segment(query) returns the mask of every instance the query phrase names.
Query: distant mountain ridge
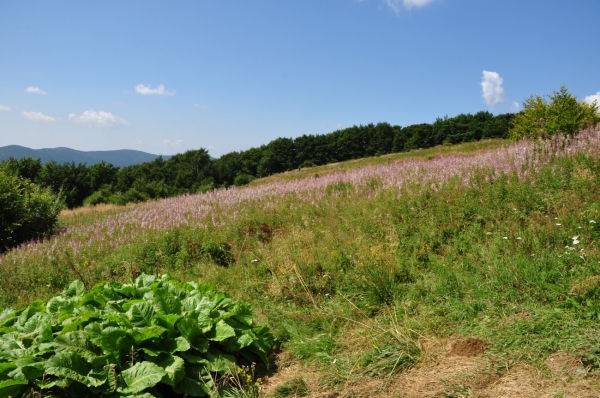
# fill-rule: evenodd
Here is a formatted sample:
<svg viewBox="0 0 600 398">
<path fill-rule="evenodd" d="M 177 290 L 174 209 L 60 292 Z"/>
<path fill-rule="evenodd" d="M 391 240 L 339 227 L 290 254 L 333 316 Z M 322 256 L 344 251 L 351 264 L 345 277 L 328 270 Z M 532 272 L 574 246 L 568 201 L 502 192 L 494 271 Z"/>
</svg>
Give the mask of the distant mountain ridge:
<svg viewBox="0 0 600 398">
<path fill-rule="evenodd" d="M 18 159 L 30 157 L 34 159 L 39 158 L 43 164 L 53 160 L 60 164 L 67 162 L 75 162 L 76 164 L 85 163 L 89 166 L 103 161 L 121 167 L 152 161 L 161 156 L 140 151 L 123 149 L 124 150 L 96 151 L 81 151 L 63 147 L 53 148 L 33 149 L 17 145 L 11 145 L 0 147 L 0 162 L 6 160 L 11 157 Z M 165 161 L 172 156 L 162 156 Z"/>
</svg>

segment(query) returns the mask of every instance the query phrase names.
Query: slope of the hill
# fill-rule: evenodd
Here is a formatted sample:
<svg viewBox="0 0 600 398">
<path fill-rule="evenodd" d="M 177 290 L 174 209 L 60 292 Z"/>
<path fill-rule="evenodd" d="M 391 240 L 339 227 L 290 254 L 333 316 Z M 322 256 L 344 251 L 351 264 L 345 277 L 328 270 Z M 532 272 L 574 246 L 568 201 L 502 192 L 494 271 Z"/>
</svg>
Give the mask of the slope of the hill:
<svg viewBox="0 0 600 398">
<path fill-rule="evenodd" d="M 224 189 L 101 211 L 86 210 L 62 216 L 64 232 L 48 241 L 28 244 L 0 256 L 0 304 L 11 306 L 54 295 L 75 277 L 89 286 L 101 280 L 127 280 L 141 273 L 170 273 L 182 281 L 197 278 L 252 304 L 258 323 L 271 326 L 280 344 L 272 358 L 275 365 L 266 382 L 266 392 L 272 396 L 356 397 L 597 396 L 599 389 L 600 249 L 600 131 L 590 129 L 573 138 L 559 136 L 547 141 L 522 141 L 485 150 L 404 157 L 359 168 L 311 174 L 310 178 L 273 181 L 243 188 Z"/>
<path fill-rule="evenodd" d="M 65 147 L 53 148 L 33 149 L 17 145 L 10 145 L 8 146 L 0 147 L 0 162 L 12 158 L 18 159 L 30 157 L 34 159 L 40 158 L 43 164 L 53 160 L 60 164 L 74 162 L 75 164 L 86 163 L 88 166 L 99 163 L 103 161 L 121 167 L 147 162 L 150 162 L 161 156 L 135 150 L 86 151 L 80 151 Z M 163 156 L 166 161 L 171 156 Z"/>
</svg>

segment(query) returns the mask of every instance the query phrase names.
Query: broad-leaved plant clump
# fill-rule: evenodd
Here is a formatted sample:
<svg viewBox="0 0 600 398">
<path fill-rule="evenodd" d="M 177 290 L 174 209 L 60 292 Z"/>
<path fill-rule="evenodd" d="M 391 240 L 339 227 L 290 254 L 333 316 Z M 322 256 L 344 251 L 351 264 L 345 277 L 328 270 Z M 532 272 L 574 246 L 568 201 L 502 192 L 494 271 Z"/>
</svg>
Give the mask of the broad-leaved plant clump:
<svg viewBox="0 0 600 398">
<path fill-rule="evenodd" d="M 229 374 L 236 374 L 239 362 L 254 363 L 261 361 L 268 366 L 268 354 L 275 342 L 268 328 L 254 324 L 250 307 L 242 302 L 233 300 L 226 294 L 215 291 L 213 286 L 192 282 L 178 283 L 166 276 L 141 275 L 134 283 L 103 282 L 86 291 L 83 282 L 75 281 L 58 296 L 51 299 L 45 304 L 38 300 L 25 308 L 0 312 L 0 398 L 34 396 L 55 397 L 175 397 L 180 396 L 203 397 L 216 389 L 215 382 Z"/>
</svg>

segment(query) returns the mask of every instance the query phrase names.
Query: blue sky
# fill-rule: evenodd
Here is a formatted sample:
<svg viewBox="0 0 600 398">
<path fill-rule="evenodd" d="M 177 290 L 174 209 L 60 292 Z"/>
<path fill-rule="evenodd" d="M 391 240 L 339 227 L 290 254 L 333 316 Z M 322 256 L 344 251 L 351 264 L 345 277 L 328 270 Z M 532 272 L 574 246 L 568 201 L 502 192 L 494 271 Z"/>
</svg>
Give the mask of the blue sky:
<svg viewBox="0 0 600 398">
<path fill-rule="evenodd" d="M 509 112 L 531 94 L 550 94 L 564 84 L 581 99 L 600 95 L 600 54 L 598 50 L 600 6 L 599 0 L 361 0 L 264 0 L 96 1 L 25 1 L 0 2 L 0 146 L 15 144 L 33 148 L 66 147 L 82 150 L 136 149 L 153 153 L 170 154 L 203 147 L 215 156 L 264 144 L 278 137 L 294 137 L 304 134 L 324 134 L 340 128 L 383 121 L 404 126 L 433 121 L 438 117 L 489 110 L 495 113 Z"/>
</svg>

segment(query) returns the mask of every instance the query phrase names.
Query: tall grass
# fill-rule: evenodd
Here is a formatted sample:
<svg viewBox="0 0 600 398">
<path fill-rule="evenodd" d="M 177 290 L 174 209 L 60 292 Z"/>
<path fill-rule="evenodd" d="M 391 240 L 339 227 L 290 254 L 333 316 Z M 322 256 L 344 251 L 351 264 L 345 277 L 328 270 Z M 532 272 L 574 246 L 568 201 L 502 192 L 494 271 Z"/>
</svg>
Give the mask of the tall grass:
<svg viewBox="0 0 600 398">
<path fill-rule="evenodd" d="M 600 339 L 595 331 L 600 315 L 600 257 L 597 246 L 600 234 L 600 131 L 589 129 L 574 137 L 557 136 L 548 142 L 522 141 L 482 152 L 411 158 L 299 180 L 222 190 L 146 203 L 129 208 L 74 214 L 62 219 L 67 231 L 49 240 L 24 245 L 0 256 L 0 303 L 12 306 L 55 293 L 75 277 L 90 285 L 104 279 L 129 279 L 141 272 L 168 272 L 184 279 L 199 277 L 253 304 L 262 322 L 272 325 L 287 356 L 313 362 L 333 385 L 346 378 L 388 375 L 414 365 L 423 357 L 419 340 L 425 336 L 477 335 L 490 342 L 490 351 L 514 359 L 536 361 L 555 351 L 577 352 L 584 358 Z"/>
</svg>

